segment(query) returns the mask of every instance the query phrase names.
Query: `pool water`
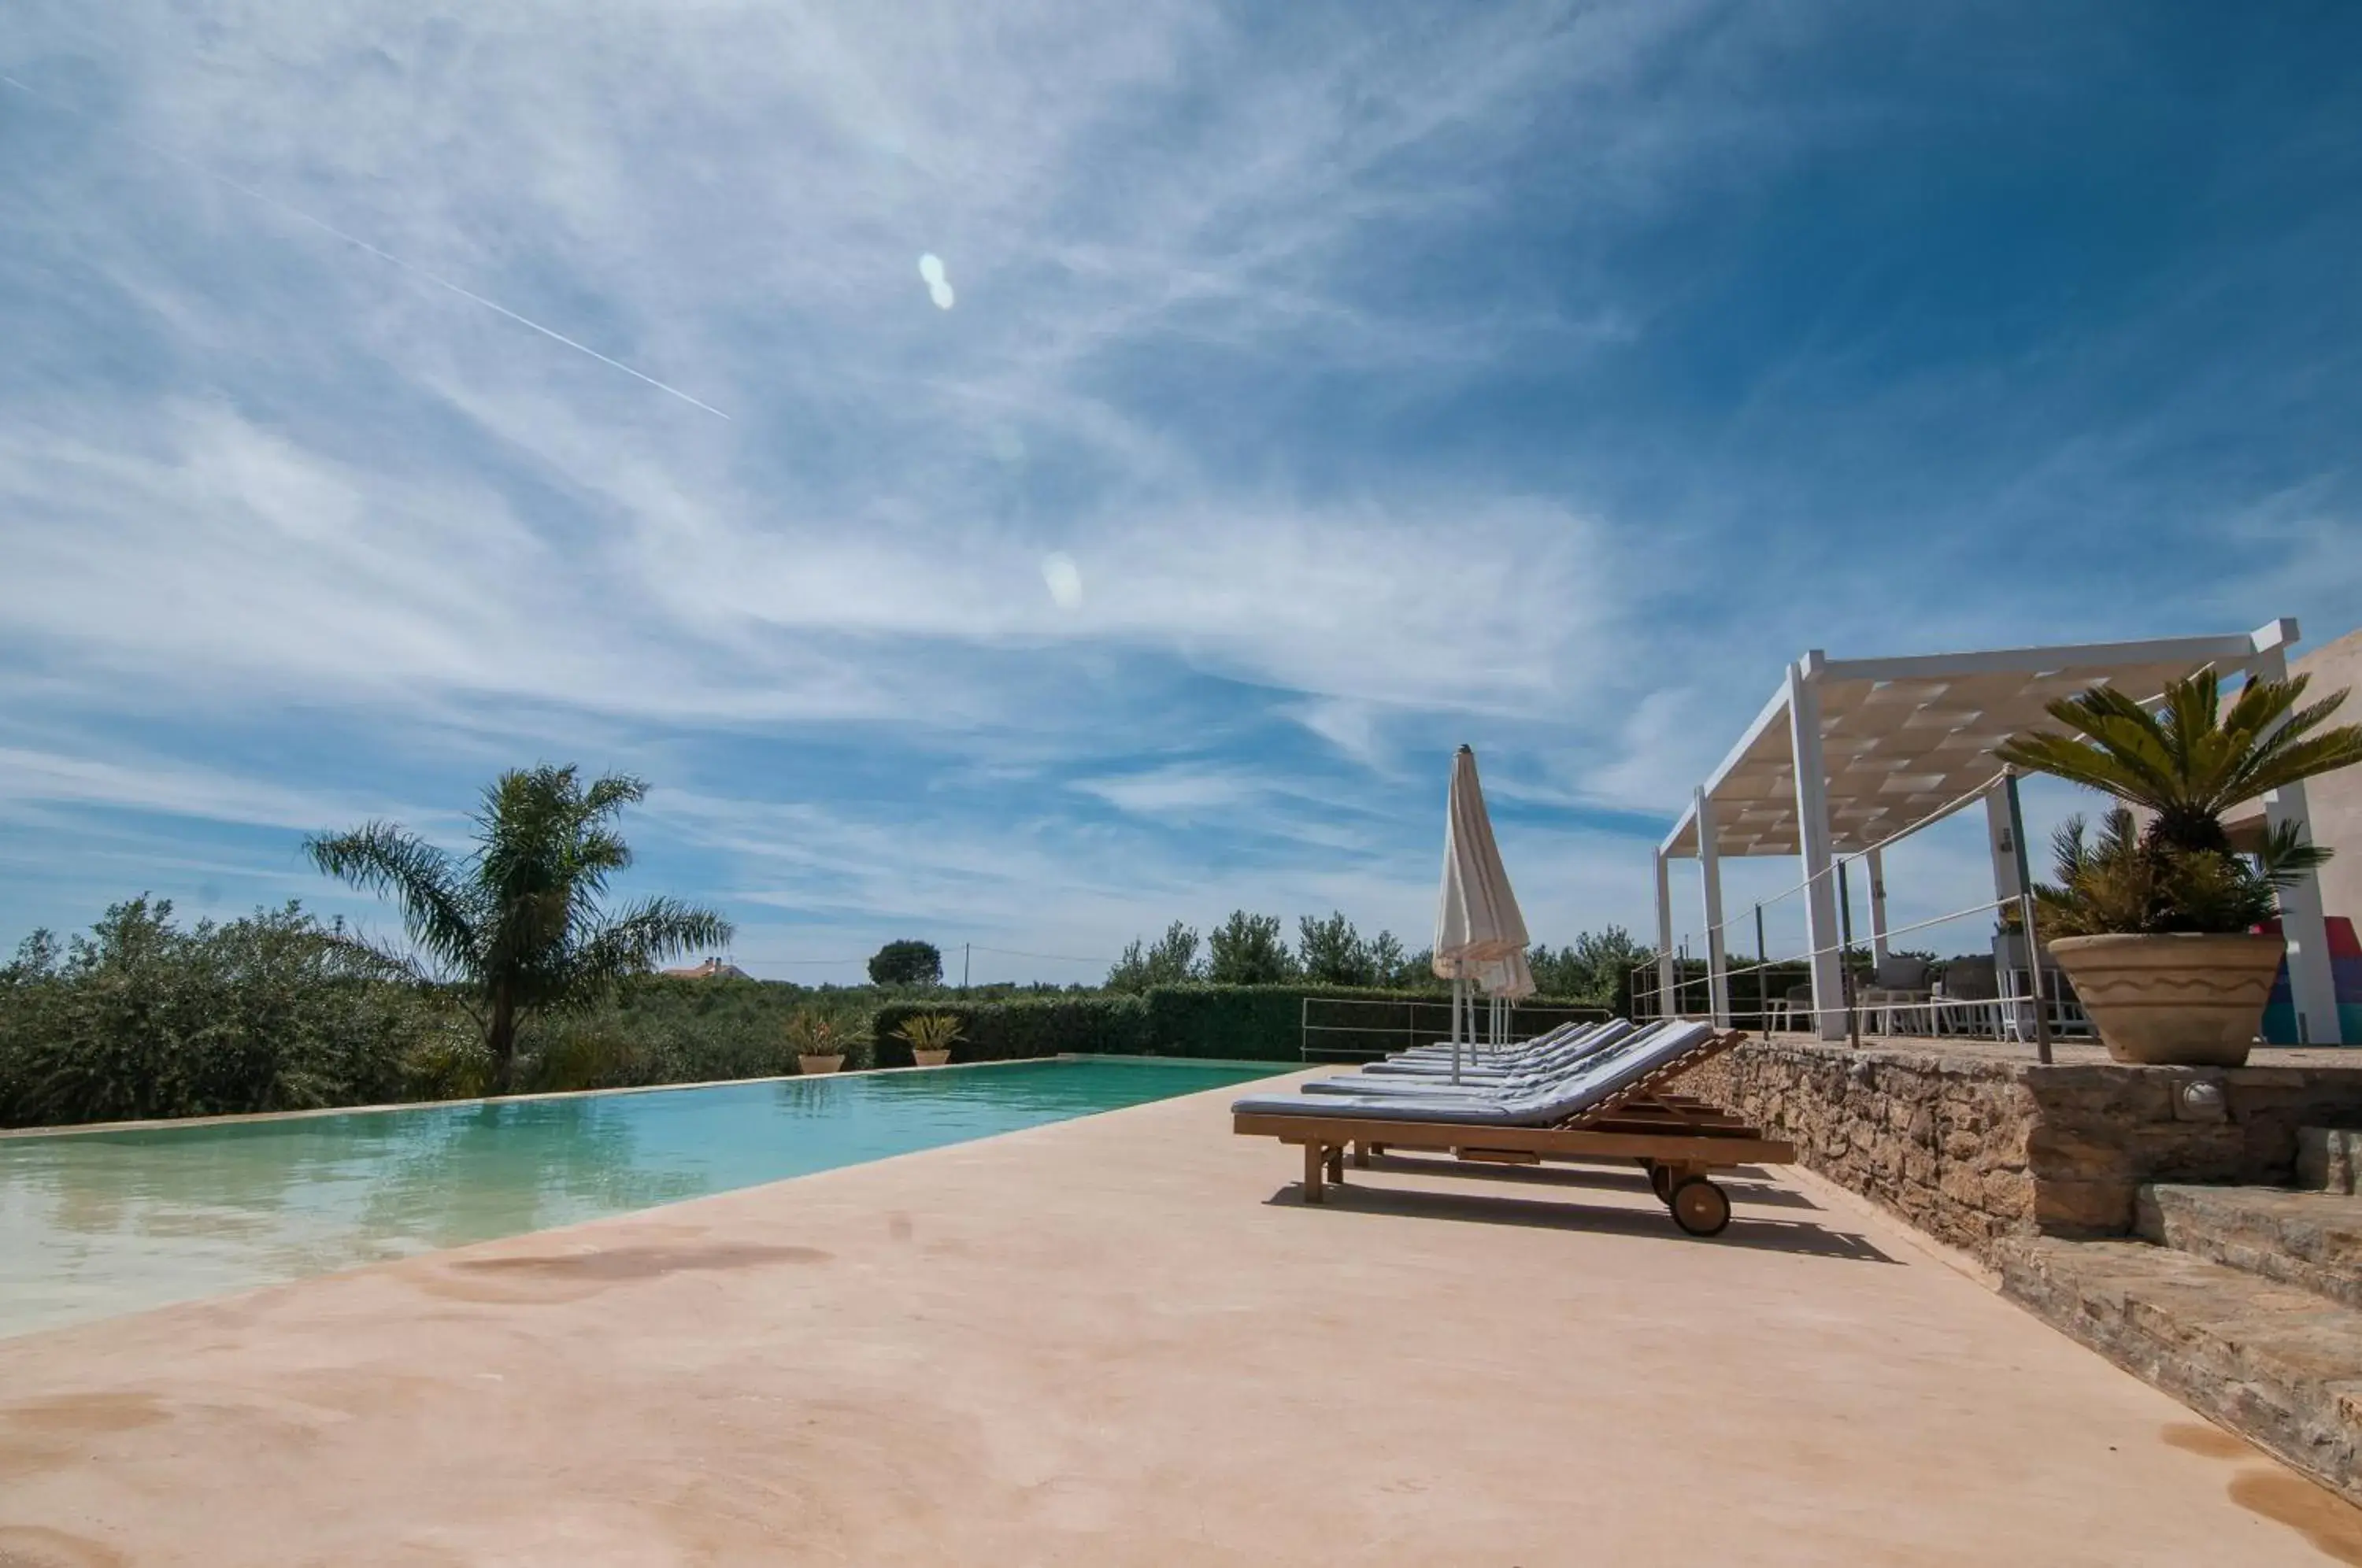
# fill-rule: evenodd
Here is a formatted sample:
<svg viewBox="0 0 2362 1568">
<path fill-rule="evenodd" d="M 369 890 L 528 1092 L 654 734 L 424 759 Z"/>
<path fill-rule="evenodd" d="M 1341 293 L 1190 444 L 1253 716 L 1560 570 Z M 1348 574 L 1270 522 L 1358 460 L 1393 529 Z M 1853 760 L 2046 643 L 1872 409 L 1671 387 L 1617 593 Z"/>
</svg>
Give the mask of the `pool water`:
<svg viewBox="0 0 2362 1568">
<path fill-rule="evenodd" d="M 614 1214 L 1252 1080 L 1287 1068 L 1277 1065 L 1073 1058 L 1018 1064 L 756 1082 L 688 1088 L 0 1139 L 0 1336 L 71 1323 Z"/>
</svg>

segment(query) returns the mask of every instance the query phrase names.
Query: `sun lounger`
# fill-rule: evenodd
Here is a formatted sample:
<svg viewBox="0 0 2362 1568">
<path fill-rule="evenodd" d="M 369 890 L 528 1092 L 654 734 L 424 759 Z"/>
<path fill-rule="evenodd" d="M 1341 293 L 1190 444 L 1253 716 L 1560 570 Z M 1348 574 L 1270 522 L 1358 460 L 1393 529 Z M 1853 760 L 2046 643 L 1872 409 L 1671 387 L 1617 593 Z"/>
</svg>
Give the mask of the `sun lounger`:
<svg viewBox="0 0 2362 1568">
<path fill-rule="evenodd" d="M 1522 1059 L 1581 1037 L 1614 1021 L 1568 1021 L 1528 1040 L 1507 1045 L 1480 1046 L 1471 1042 L 1462 1042 L 1459 1052 L 1463 1062 L 1496 1064 Z M 1389 1064 L 1422 1062 L 1451 1062 L 1453 1053 L 1451 1043 L 1447 1041 L 1417 1045 L 1390 1055 L 1383 1060 Z"/>
<path fill-rule="evenodd" d="M 1674 1078 L 1744 1037 L 1694 1022 L 1653 1030 L 1611 1045 L 1544 1089 L 1496 1096 L 1353 1096 L 1254 1095 L 1233 1102 L 1235 1133 L 1275 1138 L 1305 1149 L 1304 1200 L 1322 1202 L 1324 1180 L 1343 1181 L 1343 1152 L 1353 1147 L 1358 1164 L 1389 1149 L 1446 1152 L 1462 1161 L 1488 1164 L 1537 1164 L 1546 1160 L 1629 1161 L 1641 1165 L 1681 1230 L 1694 1235 L 1716 1235 L 1729 1222 L 1730 1202 L 1707 1172 L 1740 1165 L 1791 1163 L 1794 1148 L 1694 1099 L 1661 1092 Z"/>
<path fill-rule="evenodd" d="M 1505 1064 L 1531 1058 L 1592 1033 L 1602 1026 L 1598 1023 L 1564 1024 L 1527 1041 L 1512 1045 L 1481 1049 L 1463 1041 L 1459 1055 L 1464 1063 Z M 1393 1066 L 1410 1064 L 1439 1063 L 1449 1066 L 1453 1055 L 1450 1042 L 1419 1045 L 1383 1057 L 1383 1065 Z"/>
<path fill-rule="evenodd" d="M 1327 1096 L 1492 1097 L 1537 1091 L 1573 1074 L 1584 1064 L 1632 1035 L 1631 1025 L 1617 1020 L 1614 1024 L 1597 1027 L 1575 1042 L 1546 1053 L 1542 1060 L 1504 1072 L 1465 1072 L 1456 1083 L 1447 1070 L 1435 1074 L 1378 1074 L 1368 1071 L 1312 1081 L 1301 1086 L 1304 1093 Z"/>
<path fill-rule="evenodd" d="M 1582 1026 L 1561 1040 L 1506 1061 L 1485 1058 L 1462 1062 L 1461 1076 L 1462 1082 L 1498 1082 L 1509 1078 L 1549 1072 L 1596 1052 L 1601 1047 L 1632 1034 L 1634 1026 L 1623 1019 Z M 1452 1070 L 1450 1057 L 1399 1057 L 1366 1065 L 1353 1079 L 1393 1079 L 1449 1080 Z"/>
</svg>

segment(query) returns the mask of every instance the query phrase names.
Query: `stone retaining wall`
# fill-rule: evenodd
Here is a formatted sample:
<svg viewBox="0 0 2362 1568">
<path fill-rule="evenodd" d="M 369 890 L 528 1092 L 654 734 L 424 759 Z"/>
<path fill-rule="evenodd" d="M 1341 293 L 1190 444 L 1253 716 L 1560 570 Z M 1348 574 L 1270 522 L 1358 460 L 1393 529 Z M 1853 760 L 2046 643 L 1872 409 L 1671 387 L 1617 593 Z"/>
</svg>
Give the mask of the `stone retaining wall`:
<svg viewBox="0 0 2362 1568">
<path fill-rule="evenodd" d="M 2362 1126 L 2362 1055 L 2353 1066 L 2250 1066 L 2224 1071 L 2077 1063 L 2048 1066 L 1922 1047 L 1862 1049 L 1809 1041 L 1752 1041 L 1691 1074 L 1683 1088 L 1731 1109 L 1796 1145 L 1802 1164 L 1871 1198 L 1937 1239 L 1987 1255 L 2002 1238 L 2039 1233 L 2084 1238 L 2130 1233 L 2138 1186 L 2150 1181 L 2279 1185 L 2292 1179 L 2300 1126 Z"/>
</svg>

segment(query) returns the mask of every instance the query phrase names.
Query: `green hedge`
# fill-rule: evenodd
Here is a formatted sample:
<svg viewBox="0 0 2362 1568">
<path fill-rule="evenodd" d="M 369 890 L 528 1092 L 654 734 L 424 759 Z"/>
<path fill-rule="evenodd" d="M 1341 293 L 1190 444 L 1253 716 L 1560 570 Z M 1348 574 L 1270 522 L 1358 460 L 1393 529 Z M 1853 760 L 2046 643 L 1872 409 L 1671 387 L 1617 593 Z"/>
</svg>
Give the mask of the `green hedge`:
<svg viewBox="0 0 2362 1568">
<path fill-rule="evenodd" d="M 1242 987 L 1190 985 L 1153 988 L 1148 992 L 1153 1051 L 1157 1055 L 1288 1062 L 1302 1058 L 1308 1043 L 1308 1000 L 1349 1004 L 1311 1009 L 1308 1042 L 1319 1057 L 1372 1056 L 1450 1035 L 1451 1008 L 1449 998 L 1377 988 L 1278 985 Z M 1576 999 L 1536 997 L 1521 1004 L 1512 1016 L 1512 1032 L 1522 1036 L 1538 1032 L 1569 1017 L 1605 1018 L 1606 1011 Z"/>
<path fill-rule="evenodd" d="M 1235 1060 L 1293 1061 L 1302 1057 L 1306 999 L 1372 1004 L 1322 1010 L 1314 1021 L 1325 1025 L 1315 1038 L 1324 1054 L 1374 1055 L 1449 1033 L 1450 1008 L 1446 999 L 1377 989 L 1291 986 L 1192 985 L 1153 987 L 1142 995 L 1085 995 L 985 1001 L 895 1002 L 877 1009 L 871 1024 L 878 1066 L 909 1066 L 911 1055 L 893 1032 L 907 1017 L 926 1012 L 948 1013 L 961 1020 L 961 1038 L 954 1049 L 954 1062 L 1008 1060 L 1061 1054 L 1139 1055 Z M 1521 1006 L 1513 1025 L 1518 1034 L 1539 1032 L 1576 1009 L 1587 1017 L 1605 1017 L 1605 1011 L 1575 1000 L 1537 998 Z"/>
<path fill-rule="evenodd" d="M 960 1038 L 953 1048 L 953 1062 L 1000 1061 L 1067 1054 L 1137 1055 L 1149 1053 L 1149 1004 L 1139 996 L 1101 994 L 1014 999 L 996 1001 L 931 1000 L 888 1003 L 872 1014 L 870 1031 L 877 1066 L 907 1066 L 913 1063 L 909 1046 L 894 1033 L 904 1020 L 917 1014 L 945 1013 L 961 1020 Z"/>
</svg>

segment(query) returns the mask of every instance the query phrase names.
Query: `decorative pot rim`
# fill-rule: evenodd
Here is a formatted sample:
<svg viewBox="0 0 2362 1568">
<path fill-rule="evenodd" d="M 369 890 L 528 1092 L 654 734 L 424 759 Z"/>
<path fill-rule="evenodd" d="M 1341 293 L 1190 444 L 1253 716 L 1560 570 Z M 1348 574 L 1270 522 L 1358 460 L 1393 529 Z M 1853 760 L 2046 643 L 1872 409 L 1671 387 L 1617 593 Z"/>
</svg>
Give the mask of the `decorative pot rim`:
<svg viewBox="0 0 2362 1568">
<path fill-rule="evenodd" d="M 2266 944 L 2285 948 L 2286 939 L 2280 933 L 2246 932 L 2242 933 L 2123 933 L 2056 937 L 2046 940 L 2043 944 L 2047 949 L 2068 948 L 2071 951 L 2081 951 L 2103 945 L 2153 943 L 2213 944 L 2248 945 Z"/>
</svg>

